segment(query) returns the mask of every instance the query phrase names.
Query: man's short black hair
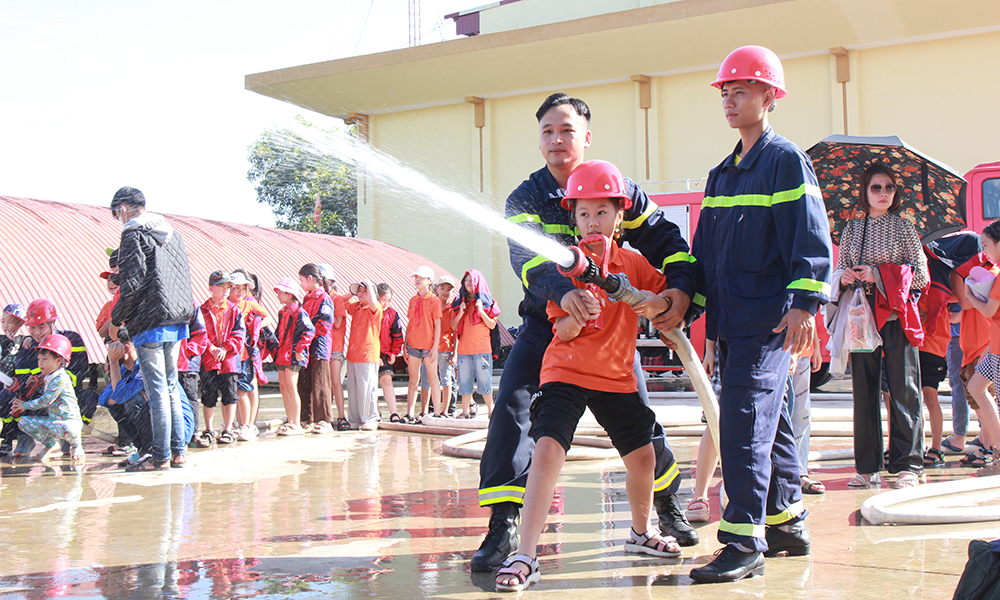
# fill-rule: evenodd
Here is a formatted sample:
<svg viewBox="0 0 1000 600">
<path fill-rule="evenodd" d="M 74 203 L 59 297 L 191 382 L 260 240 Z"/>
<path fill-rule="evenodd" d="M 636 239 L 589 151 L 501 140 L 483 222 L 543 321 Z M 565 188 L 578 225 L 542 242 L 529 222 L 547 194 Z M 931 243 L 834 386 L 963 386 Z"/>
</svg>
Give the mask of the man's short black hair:
<svg viewBox="0 0 1000 600">
<path fill-rule="evenodd" d="M 145 207 L 146 201 L 141 191 L 135 188 L 126 186 L 119 189 L 114 196 L 110 207 L 114 209 L 122 205 L 138 206 Z"/>
<path fill-rule="evenodd" d="M 591 112 L 588 105 L 582 100 L 571 97 L 567 94 L 562 92 L 558 92 L 547 97 L 536 113 L 536 119 L 540 122 L 544 115 L 551 109 L 555 107 L 567 104 L 571 105 L 578 114 L 586 119 L 589 125 L 591 118 Z"/>
</svg>

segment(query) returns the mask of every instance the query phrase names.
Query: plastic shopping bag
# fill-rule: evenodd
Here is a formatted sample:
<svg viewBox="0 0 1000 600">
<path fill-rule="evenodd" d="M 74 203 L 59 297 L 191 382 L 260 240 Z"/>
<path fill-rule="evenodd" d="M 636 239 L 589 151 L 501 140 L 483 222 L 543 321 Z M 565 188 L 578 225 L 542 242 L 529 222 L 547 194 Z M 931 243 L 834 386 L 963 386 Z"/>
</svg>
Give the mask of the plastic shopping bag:
<svg viewBox="0 0 1000 600">
<path fill-rule="evenodd" d="M 827 345 L 830 355 L 830 372 L 835 375 L 845 375 L 850 351 L 844 347 L 844 332 L 847 328 L 848 305 L 850 299 L 848 295 L 844 294 L 837 305 L 836 311 L 827 327 L 830 337 Z"/>
<path fill-rule="evenodd" d="M 844 349 L 853 352 L 872 352 L 882 345 L 882 340 L 878 332 L 876 324 L 864 292 L 863 288 L 856 288 L 848 306 L 847 327 L 844 332 Z"/>
</svg>

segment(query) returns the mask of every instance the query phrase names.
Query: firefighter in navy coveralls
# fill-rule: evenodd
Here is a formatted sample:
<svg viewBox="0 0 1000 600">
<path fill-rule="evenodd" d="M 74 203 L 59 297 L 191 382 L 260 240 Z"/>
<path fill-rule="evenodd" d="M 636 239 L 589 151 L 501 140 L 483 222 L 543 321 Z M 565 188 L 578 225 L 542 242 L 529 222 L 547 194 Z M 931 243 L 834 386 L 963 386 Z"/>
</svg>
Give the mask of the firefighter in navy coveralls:
<svg viewBox="0 0 1000 600">
<path fill-rule="evenodd" d="M 492 571 L 517 548 L 516 523 L 523 500 L 533 441 L 528 435 L 530 398 L 538 388 L 542 358 L 554 332 L 545 312 L 548 299 L 583 321 L 589 309 L 584 293 L 558 272 L 554 263 L 511 240 L 509 244 L 511 265 L 524 286 L 524 297 L 518 309 L 523 322 L 504 368 L 480 468 L 480 505 L 492 508 L 488 534 L 470 562 L 473 571 Z M 560 206 L 568 176 L 584 159 L 584 149 L 590 145 L 590 110 L 584 102 L 560 93 L 549 96 L 536 113 L 540 128 L 540 149 L 547 165 L 530 176 L 506 200 L 506 217 L 512 222 L 568 245 L 577 243 L 568 211 Z M 675 224 L 670 223 L 635 183 L 626 178 L 627 190 L 634 206 L 625 212 L 622 237 L 654 266 L 663 270 L 670 288 L 663 293 L 673 304 L 665 318 L 673 329 L 683 322 L 696 286 L 688 247 Z M 653 443 L 657 458 L 654 487 L 656 507 L 662 533 L 675 537 L 682 546 L 698 544 L 698 534 L 686 521 L 675 494 L 679 484 L 678 469 L 658 423 L 653 430 Z"/>
<path fill-rule="evenodd" d="M 719 525 L 718 540 L 727 545 L 710 564 L 691 570 L 692 579 L 703 582 L 725 582 L 764 574 L 764 556 L 809 554 L 810 542 L 803 523 L 807 513 L 802 503 L 796 451 L 784 396 L 791 352 L 800 353 L 813 339 L 815 313 L 830 297 L 831 243 L 826 212 L 810 159 L 801 149 L 773 132 L 766 119 L 776 100 L 785 96 L 783 70 L 777 55 L 765 48 L 747 45 L 732 52 L 725 60 L 713 85 L 721 90 L 725 116 L 731 128 L 740 130 L 741 139 L 734 152 L 710 172 L 698 226 L 691 245 L 706 299 L 706 332 L 709 339 L 716 338 L 726 366 L 723 372 L 719 424 L 723 479 L 730 499 Z"/>
</svg>

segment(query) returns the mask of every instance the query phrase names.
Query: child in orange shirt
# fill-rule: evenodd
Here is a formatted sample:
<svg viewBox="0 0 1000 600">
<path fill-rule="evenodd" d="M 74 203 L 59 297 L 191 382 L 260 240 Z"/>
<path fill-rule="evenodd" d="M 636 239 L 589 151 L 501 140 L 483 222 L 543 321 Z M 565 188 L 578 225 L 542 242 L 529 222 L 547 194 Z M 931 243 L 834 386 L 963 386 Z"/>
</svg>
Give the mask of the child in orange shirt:
<svg viewBox="0 0 1000 600">
<path fill-rule="evenodd" d="M 632 368 L 636 344 L 637 314 L 652 318 L 666 311 L 670 304 L 656 293 L 667 288 L 665 277 L 637 253 L 619 248 L 613 240 L 630 204 L 619 169 L 601 160 L 582 163 L 569 177 L 563 207 L 570 210 L 581 234 L 611 237 L 609 273 L 624 273 L 636 288 L 645 290 L 646 299 L 633 307 L 610 301 L 603 289 L 573 281 L 580 290 L 573 292 L 588 309 L 589 320 L 582 323 L 550 301 L 547 310 L 556 334 L 545 353 L 540 376 L 541 387 L 531 402 L 531 434 L 536 441 L 526 487 L 522 516 L 520 553 L 509 557 L 496 574 L 497 591 L 520 591 L 540 579 L 535 549 L 552 501 L 554 488 L 579 420 L 588 406 L 609 435 L 627 467 L 626 487 L 632 515 L 632 532 L 624 550 L 664 557 L 679 556 L 680 548 L 672 537 L 661 537 L 655 528 L 650 528 L 655 459 L 651 441 L 654 414 L 639 398 Z M 600 264 L 603 243 L 580 246 Z"/>
<path fill-rule="evenodd" d="M 377 298 L 377 288 L 369 279 L 351 285 L 352 296 L 346 303 L 346 311 L 352 318 L 352 322 L 347 351 L 347 377 L 348 417 L 351 427 L 368 431 L 377 430 L 379 417 L 377 403 L 378 368 L 380 357 L 380 336 L 383 309 Z"/>
<path fill-rule="evenodd" d="M 407 415 L 413 415 L 421 372 L 421 364 L 425 366 L 430 385 L 430 397 L 433 404 L 434 416 L 445 417 L 441 406 L 440 387 L 437 368 L 438 354 L 438 343 L 441 331 L 441 302 L 431 291 L 430 287 L 433 276 L 432 270 L 426 266 L 420 266 L 413 274 L 416 294 L 409 300 L 405 352 L 409 376 L 407 403 Z M 426 411 L 426 406 L 422 406 L 422 413 Z"/>
<path fill-rule="evenodd" d="M 457 392 L 455 369 L 457 361 L 455 332 L 451 325 L 451 320 L 455 316 L 451 306 L 455 299 L 457 284 L 453 278 L 448 275 L 442 275 L 437 282 L 435 293 L 442 305 L 441 331 L 438 349 L 438 373 L 442 399 L 441 412 L 451 414 L 455 407 L 451 405 L 455 399 L 452 394 Z"/>
<path fill-rule="evenodd" d="M 473 401 L 473 383 L 486 402 L 490 415 L 493 409 L 492 380 L 492 347 L 490 331 L 496 327 L 500 310 L 491 296 L 483 274 L 473 269 L 466 272 L 462 279 L 459 295 L 452 305 L 454 312 L 451 324 L 457 335 L 457 370 L 459 390 L 462 400 L 462 416 L 474 416 Z"/>
</svg>

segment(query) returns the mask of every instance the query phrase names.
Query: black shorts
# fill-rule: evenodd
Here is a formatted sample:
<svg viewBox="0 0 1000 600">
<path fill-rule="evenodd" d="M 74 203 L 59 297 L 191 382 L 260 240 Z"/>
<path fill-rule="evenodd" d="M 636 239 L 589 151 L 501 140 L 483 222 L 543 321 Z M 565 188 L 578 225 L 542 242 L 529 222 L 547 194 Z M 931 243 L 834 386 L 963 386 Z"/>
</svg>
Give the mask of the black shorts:
<svg viewBox="0 0 1000 600">
<path fill-rule="evenodd" d="M 938 388 L 942 381 L 946 379 L 948 375 L 947 361 L 945 357 L 941 357 L 927 352 L 919 351 L 921 386 L 934 389 Z"/>
<path fill-rule="evenodd" d="M 560 443 L 565 451 L 569 450 L 577 425 L 585 410 L 588 406 L 597 420 L 609 435 L 613 444 L 621 456 L 625 456 L 651 442 L 651 434 L 655 419 L 653 411 L 641 401 L 637 393 L 614 393 L 595 391 L 565 383 L 554 382 L 544 384 L 533 397 L 530 410 L 531 426 L 529 434 L 536 441 L 542 437 L 549 437 Z"/>
<path fill-rule="evenodd" d="M 238 373 L 232 373 L 220 374 L 219 371 L 209 371 L 201 373 L 200 381 L 200 395 L 203 406 L 213 409 L 216 405 L 220 396 L 223 406 L 234 405 L 237 401 L 237 383 Z"/>
<path fill-rule="evenodd" d="M 200 391 L 199 386 L 200 376 L 199 372 L 178 372 L 178 380 L 189 400 L 189 401 L 196 402 L 200 396 Z"/>
<path fill-rule="evenodd" d="M 395 371 L 393 364 L 387 362 L 388 356 L 387 354 L 380 354 L 380 361 L 378 371 L 378 376 L 380 377 L 386 373 L 393 374 Z"/>
</svg>

